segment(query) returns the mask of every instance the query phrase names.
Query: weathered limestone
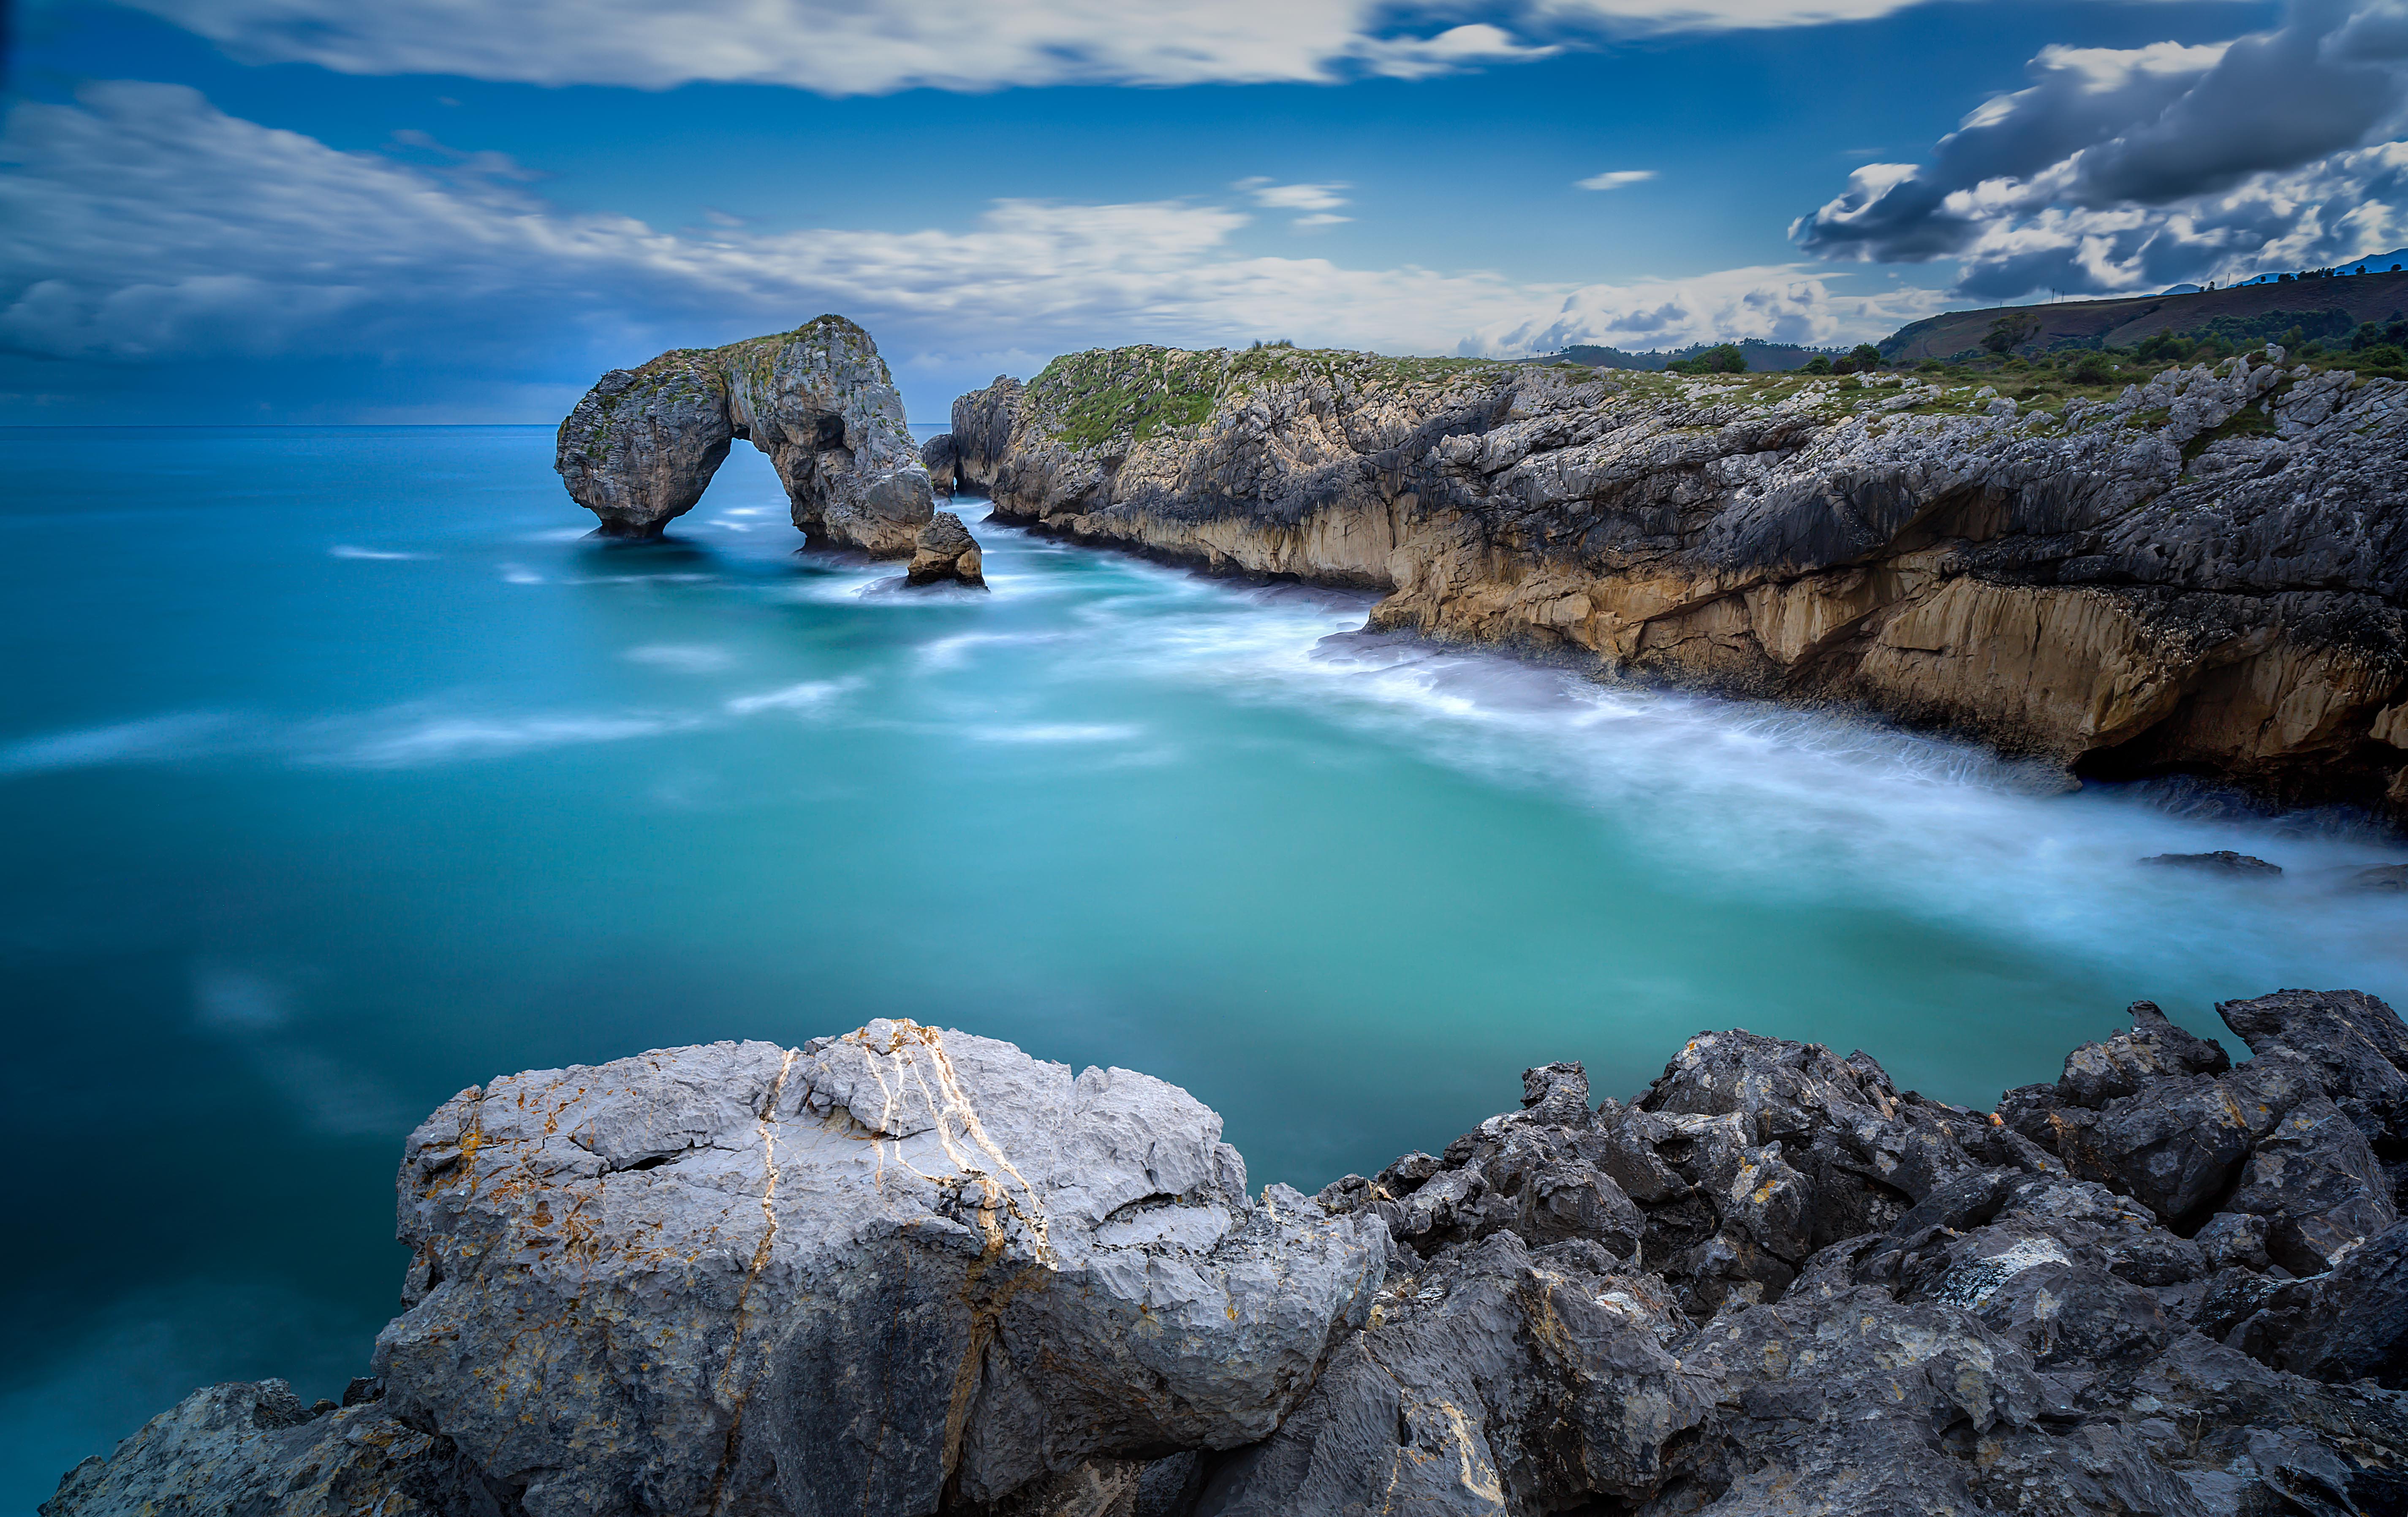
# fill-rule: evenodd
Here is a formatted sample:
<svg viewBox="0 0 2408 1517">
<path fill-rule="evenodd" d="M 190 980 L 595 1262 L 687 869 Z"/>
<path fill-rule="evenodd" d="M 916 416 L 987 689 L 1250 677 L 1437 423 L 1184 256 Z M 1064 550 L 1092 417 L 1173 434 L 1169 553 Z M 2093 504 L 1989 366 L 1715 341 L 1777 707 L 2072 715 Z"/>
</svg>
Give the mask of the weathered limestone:
<svg viewBox="0 0 2408 1517">
<path fill-rule="evenodd" d="M 266 1517 L 654 1517 L 658 1514 L 1042 1517 L 1538 1517 L 1565 1510 L 1669 1517 L 1840 1513 L 2382 1517 L 2408 1500 L 2408 1228 L 2393 1209 L 2407 1170 L 2408 1025 L 2370 995 L 2287 991 L 2218 1009 L 2258 1054 L 2245 1066 L 2139 1002 L 2129 1030 L 2074 1051 L 2059 1078 L 1978 1113 L 1899 1091 L 1872 1058 L 1733 1031 L 1698 1035 L 1633 1102 L 1595 1106 L 1578 1063 L 1526 1071 L 1521 1109 L 1310 1199 L 1278 1185 L 1254 1199 L 1213 1115 L 1181 1090 L 1125 1070 L 1071 1072 L 993 1041 L 888 1021 L 796 1049 L 726 1043 L 503 1079 L 455 1096 L 411 1137 L 400 1181 L 408 1301 L 346 1407 L 304 1408 L 280 1381 L 208 1388 L 67 1475 L 44 1517 L 147 1511 Z"/>
<path fill-rule="evenodd" d="M 908 556 L 933 510 L 932 489 L 888 370 L 867 332 L 841 317 L 829 314 L 793 331 L 707 350 L 674 350 L 636 369 L 608 373 L 580 402 L 559 430 L 556 465 L 571 496 L 596 514 L 606 536 L 652 538 L 696 503 L 733 441 L 748 439 L 769 457 L 788 494 L 795 527 L 817 538 L 886 556 Z"/>
<path fill-rule="evenodd" d="M 907 571 L 907 583 L 922 585 L 952 580 L 967 585 L 983 587 L 982 555 L 978 544 L 954 512 L 939 511 L 917 537 L 914 554 Z"/>
<path fill-rule="evenodd" d="M 1261 573 L 1289 574 L 1385 590 L 1374 623 L 1571 655 L 1598 668 L 1791 699 L 1844 699 L 2104 774 L 2206 769 L 2289 799 L 2345 799 L 2408 811 L 2408 487 L 2396 464 L 2408 440 L 2408 386 L 2246 359 L 2165 373 L 2111 402 L 2020 410 L 1898 377 L 1781 382 L 1776 400 L 1756 378 L 1709 379 L 1281 350 L 1230 353 L 1135 348 L 1068 356 L 1025 385 L 1005 379 L 956 402 L 947 453 L 962 488 L 987 490 L 998 513 L 1069 536 Z"/>
</svg>

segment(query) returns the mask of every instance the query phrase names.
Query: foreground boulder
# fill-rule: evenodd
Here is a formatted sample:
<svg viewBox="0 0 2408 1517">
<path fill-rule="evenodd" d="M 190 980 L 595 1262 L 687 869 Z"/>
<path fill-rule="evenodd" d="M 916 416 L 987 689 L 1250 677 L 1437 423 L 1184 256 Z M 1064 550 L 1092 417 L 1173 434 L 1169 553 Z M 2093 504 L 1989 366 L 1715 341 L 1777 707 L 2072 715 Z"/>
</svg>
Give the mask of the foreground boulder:
<svg viewBox="0 0 2408 1517">
<path fill-rule="evenodd" d="M 1254 1199 L 1213 1115 L 1181 1090 L 1125 1070 L 1071 1072 L 982 1038 L 886 1021 L 796 1050 L 728 1043 L 504 1079 L 456 1096 L 412 1136 L 400 1183 L 409 1309 L 386 1329 L 348 1406 L 304 1408 L 280 1381 L 208 1388 L 65 1478 L 46 1517 L 139 1511 L 266 1514 L 929 1514 L 1028 1517 L 1536 1517 L 1555 1511 L 1726 1517 L 1799 1512 L 2393 1517 L 2408 1505 L 2408 1228 L 2395 1213 L 2408 1026 L 2370 995 L 2290 991 L 2219 1008 L 2258 1055 L 2246 1066 L 2140 1002 L 2128 1030 L 2070 1054 L 2062 1077 L 1979 1113 L 1898 1090 L 1873 1059 L 1739 1032 L 1699 1034 L 1632 1103 L 1592 1100 L 1578 1063 L 1528 1070 L 1521 1105 L 1450 1144 L 1306 1196 L 1275 1185 Z"/>
<path fill-rule="evenodd" d="M 1785 699 L 1856 703 L 2102 775 L 2205 772 L 2293 800 L 2342 799 L 2408 815 L 2408 383 L 2286 365 L 2279 348 L 2162 373 L 2114 396 L 2039 386 L 2024 407 L 1980 387 L 1902 375 L 1711 377 L 1285 349 L 1198 351 L 1133 346 L 1060 356 L 1026 383 L 1005 379 L 956 400 L 944 456 L 963 489 L 992 494 L 996 513 L 1074 538 L 1239 569 L 1381 590 L 1373 625 L 1535 650 L 1580 666 Z"/>
<path fill-rule="evenodd" d="M 769 457 L 789 497 L 794 525 L 812 537 L 885 556 L 908 555 L 933 511 L 932 487 L 889 372 L 867 332 L 841 317 L 828 314 L 788 333 L 752 338 L 712 350 L 674 350 L 633 370 L 612 370 L 581 399 L 558 430 L 556 467 L 573 499 L 598 516 L 605 536 L 652 538 L 697 502 L 734 441 L 748 440 Z"/>
</svg>

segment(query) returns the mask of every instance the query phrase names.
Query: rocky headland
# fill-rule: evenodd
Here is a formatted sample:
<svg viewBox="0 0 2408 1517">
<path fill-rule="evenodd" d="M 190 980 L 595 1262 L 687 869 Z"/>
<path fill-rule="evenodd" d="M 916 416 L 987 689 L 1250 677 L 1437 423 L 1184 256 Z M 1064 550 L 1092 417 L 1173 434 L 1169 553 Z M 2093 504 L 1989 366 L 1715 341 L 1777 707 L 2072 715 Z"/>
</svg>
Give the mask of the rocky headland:
<svg viewBox="0 0 2408 1517">
<path fill-rule="evenodd" d="M 2101 776 L 2201 773 L 2289 802 L 2347 801 L 2408 815 L 2408 385 L 2288 365 L 2279 349 L 2161 374 L 2125 391 L 2030 407 L 1983 387 L 1898 375 L 1698 377 L 1290 350 L 1189 351 L 1140 346 L 1062 357 L 1026 384 L 1007 378 L 960 399 L 927 461 L 960 487 L 990 494 L 997 515 L 1070 537 L 1210 565 L 1380 589 L 1374 624 L 1543 651 L 1595 669 L 1787 700 L 1844 702 Z"/>
<path fill-rule="evenodd" d="M 556 467 L 573 499 L 597 515 L 606 537 L 656 538 L 671 520 L 694 508 L 735 441 L 748 440 L 768 456 L 788 495 L 794 525 L 812 538 L 886 558 L 920 553 L 934 514 L 933 490 L 889 371 L 867 331 L 842 317 L 826 314 L 795 330 L 707 350 L 673 350 L 633 370 L 611 370 L 579 403 L 558 430 Z"/>
<path fill-rule="evenodd" d="M 2196 1517 L 2390 1517 L 2408 1506 L 2408 1030 L 2386 1005 L 2356 992 L 2286 992 L 2218 1008 L 2248 1062 L 2137 1003 L 2128 1030 L 2073 1051 L 2060 1076 L 1977 1112 L 1899 1090 L 1873 1058 L 1734 1031 L 1696 1036 L 1634 1100 L 1596 1102 L 1578 1063 L 1528 1070 L 1517 1107 L 1444 1146 L 1305 1195 L 1279 1184 L 1254 1193 L 1214 1113 L 1179 1088 L 1124 1069 L 1072 1071 L 987 1038 L 885 1021 L 795 1049 L 731 1042 L 504 1078 L 460 1093 L 409 1136 L 398 1181 L 405 1305 L 342 1404 L 305 1405 L 280 1381 L 207 1388 L 66 1475 L 45 1517 L 127 1513 L 529 1517 L 893 1517 L 940 1512 L 1079 1517 L 2001 1512 Z"/>
</svg>

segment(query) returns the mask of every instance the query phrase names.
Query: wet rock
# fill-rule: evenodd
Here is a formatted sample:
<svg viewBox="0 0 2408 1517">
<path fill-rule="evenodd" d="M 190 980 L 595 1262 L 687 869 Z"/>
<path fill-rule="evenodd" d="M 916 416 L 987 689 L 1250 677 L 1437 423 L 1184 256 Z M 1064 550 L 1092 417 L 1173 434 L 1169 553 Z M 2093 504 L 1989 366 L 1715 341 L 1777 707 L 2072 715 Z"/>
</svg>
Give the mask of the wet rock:
<svg viewBox="0 0 2408 1517">
<path fill-rule="evenodd" d="M 2285 1342 L 2283 1359 L 2287 1367 L 2321 1381 L 2346 1381 L 2369 1379 L 2392 1391 L 2408 1390 L 2408 1224 L 2401 1223 L 2357 1249 L 2321 1282 L 2309 1324 Z"/>
<path fill-rule="evenodd" d="M 2398 1221 L 2385 1176 L 2362 1133 L 2332 1102 L 2318 1095 L 2298 1102 L 2253 1147 L 2237 1190 L 2223 1203 L 2226 1210 L 2262 1217 L 2268 1224 L 2265 1247 L 2272 1259 L 2298 1276 L 2322 1274 Z"/>
<path fill-rule="evenodd" d="M 2146 857 L 2139 861 L 2144 865 L 2172 867 L 2243 877 L 2273 877 L 2283 874 L 2281 867 L 2260 858 L 2228 850 L 2193 853 L 2169 853 Z"/>
<path fill-rule="evenodd" d="M 2218 1003 L 2218 1015 L 2260 1056 L 2279 1052 L 2306 1063 L 2321 1088 L 2386 1158 L 2408 1157 L 2408 1025 L 2383 1001 L 2359 992 L 2287 990 L 2258 998 Z"/>
<path fill-rule="evenodd" d="M 2358 870 L 2348 878 L 2348 886 L 2353 889 L 2376 892 L 2394 892 L 2408 891 L 2408 863 L 2367 867 Z"/>
<path fill-rule="evenodd" d="M 911 586 L 951 581 L 983 588 L 982 554 L 976 541 L 953 512 L 940 511 L 920 531 L 906 579 Z"/>
<path fill-rule="evenodd" d="M 794 525 L 813 537 L 886 556 L 907 555 L 934 508 L 929 475 L 910 436 L 891 375 L 867 333 L 843 317 L 822 316 L 795 330 L 709 350 L 677 350 L 633 369 L 609 372 L 578 404 L 558 430 L 555 465 L 573 499 L 596 514 L 605 536 L 649 539 L 695 504 L 734 440 L 748 439 L 769 458 L 788 495 Z"/>
</svg>

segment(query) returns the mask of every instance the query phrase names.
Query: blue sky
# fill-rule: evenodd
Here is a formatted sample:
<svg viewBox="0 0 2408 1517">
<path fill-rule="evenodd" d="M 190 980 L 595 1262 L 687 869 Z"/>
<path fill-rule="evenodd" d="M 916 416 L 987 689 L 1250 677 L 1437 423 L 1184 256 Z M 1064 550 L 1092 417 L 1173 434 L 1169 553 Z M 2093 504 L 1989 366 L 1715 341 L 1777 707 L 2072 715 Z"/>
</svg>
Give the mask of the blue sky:
<svg viewBox="0 0 2408 1517">
<path fill-rule="evenodd" d="M 2408 244 L 2408 151 L 2400 138 L 2408 0 L 2024 4 L 1989 0 L 1550 0 L 1397 7 L 1353 0 L 144 0 L 139 7 L 44 3 L 22 13 L 0 156 L 0 422 L 551 421 L 604 368 L 844 311 L 878 336 L 916 419 L 939 420 L 954 393 L 1076 347 L 1144 340 L 1205 346 L 1274 337 L 1396 351 L 1521 353 L 1584 340 L 1638 348 L 1751 336 L 1832 344 L 1878 336 L 1931 310 L 2069 290 L 2108 293 L 2329 263 Z"/>
</svg>

